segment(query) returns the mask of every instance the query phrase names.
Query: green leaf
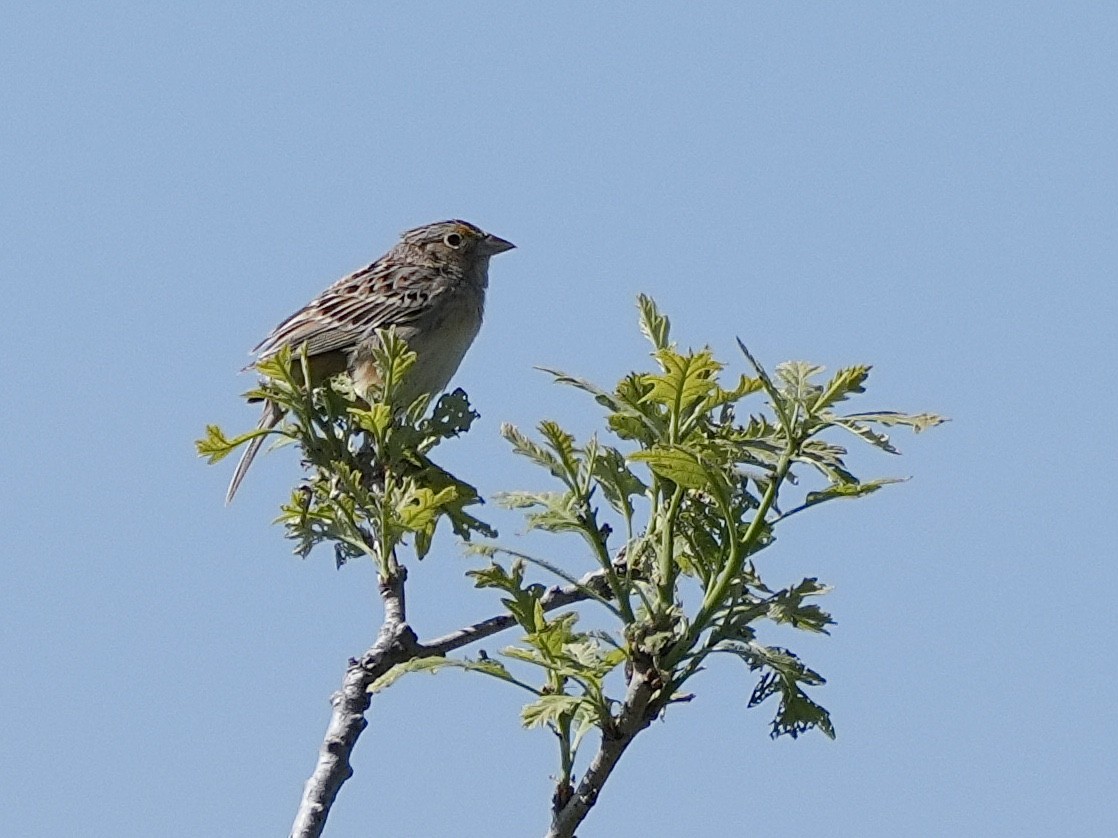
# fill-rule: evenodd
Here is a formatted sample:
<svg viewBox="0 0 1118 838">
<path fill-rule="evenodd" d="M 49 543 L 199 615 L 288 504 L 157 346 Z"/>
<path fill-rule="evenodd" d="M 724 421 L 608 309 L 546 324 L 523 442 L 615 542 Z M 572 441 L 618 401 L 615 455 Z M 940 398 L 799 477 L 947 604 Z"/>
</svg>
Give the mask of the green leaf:
<svg viewBox="0 0 1118 838">
<path fill-rule="evenodd" d="M 432 489 L 412 485 L 397 502 L 396 517 L 399 526 L 403 531 L 415 533 L 417 558 L 423 559 L 430 549 L 438 519 L 448 512 L 447 507 L 457 499 L 457 492 L 453 486 L 449 486 L 436 493 Z"/>
<path fill-rule="evenodd" d="M 681 446 L 660 446 L 650 450 L 637 452 L 628 456 L 629 461 L 645 462 L 657 475 L 686 488 L 700 490 L 710 488 L 712 483 L 711 475 L 696 453 Z"/>
<path fill-rule="evenodd" d="M 644 376 L 645 382 L 651 386 L 642 400 L 655 402 L 668 408 L 672 415 L 681 416 L 698 402 L 706 399 L 718 387 L 717 376 L 723 366 L 714 359 L 709 349 L 682 356 L 673 349 L 660 349 L 655 355 L 663 370 L 662 374 L 648 374 Z"/>
<path fill-rule="evenodd" d="M 871 367 L 867 365 L 858 365 L 840 369 L 824 387 L 810 407 L 811 413 L 816 413 L 839 402 L 844 400 L 851 394 L 865 393 L 864 383 L 868 377 Z"/>
<path fill-rule="evenodd" d="M 787 436 L 791 436 L 793 431 L 789 414 L 786 396 L 777 389 L 773 381 L 767 372 L 739 337 L 737 343 L 740 350 L 745 356 L 757 374 L 767 395 L 768 395 L 780 421 L 781 426 Z"/>
<path fill-rule="evenodd" d="M 615 448 L 606 446 L 601 448 L 592 463 L 592 473 L 601 487 L 607 500 L 614 509 L 630 517 L 633 513 L 633 506 L 630 497 L 644 495 L 648 488 L 626 465 L 624 456 Z"/>
<path fill-rule="evenodd" d="M 545 663 L 550 668 L 553 661 L 563 655 L 564 647 L 576 637 L 573 631 L 573 625 L 578 621 L 578 614 L 573 611 L 562 612 L 549 620 L 545 617 L 541 603 L 537 623 L 537 628 L 529 633 L 527 638 L 530 644 L 543 654 Z"/>
<path fill-rule="evenodd" d="M 910 427 L 917 433 L 950 421 L 948 418 L 935 414 L 929 413 L 911 414 L 889 411 L 850 414 L 842 418 L 853 421 L 878 424 L 888 426 L 905 426 Z"/>
<path fill-rule="evenodd" d="M 396 665 L 369 686 L 367 692 L 374 694 L 382 691 L 394 683 L 407 673 L 416 672 L 429 672 L 433 674 L 444 669 L 453 668 L 485 674 L 521 686 L 525 686 L 511 676 L 506 667 L 498 661 L 487 657 L 474 660 L 437 657 L 423 657 L 411 659 Z"/>
<path fill-rule="evenodd" d="M 544 587 L 535 584 L 524 586 L 524 562 L 518 557 L 507 572 L 495 561 L 486 569 L 467 571 L 466 575 L 474 580 L 475 588 L 494 588 L 508 592 L 512 598 L 503 598 L 502 602 L 519 625 L 529 632 L 536 631 L 546 623 L 540 602 Z"/>
<path fill-rule="evenodd" d="M 794 587 L 780 591 L 768 599 L 768 607 L 767 616 L 776 623 L 789 624 L 798 629 L 819 633 L 828 634 L 826 627 L 834 624 L 833 618 L 816 604 L 804 602 L 807 598 L 824 595 L 832 590 L 829 586 L 821 585 L 815 577 L 804 579 Z"/>
<path fill-rule="evenodd" d="M 400 336 L 394 326 L 387 329 L 377 329 L 375 334 L 377 339 L 371 342 L 370 350 L 379 373 L 379 383 L 374 389 L 379 401 L 387 402 L 395 408 L 406 409 L 409 405 L 400 403 L 399 397 L 402 392 L 401 386 L 417 360 L 417 354 L 409 348 L 406 340 Z"/>
<path fill-rule="evenodd" d="M 527 705 L 522 709 L 521 718 L 523 725 L 528 728 L 549 724 L 556 726 L 565 718 L 573 717 L 586 701 L 583 697 L 560 694 L 541 695 L 536 701 Z"/>
<path fill-rule="evenodd" d="M 257 361 L 254 366 L 258 373 L 268 379 L 278 382 L 294 383 L 292 376 L 292 352 L 290 347 L 284 345 L 273 355 Z"/>
<path fill-rule="evenodd" d="M 648 422 L 642 417 L 630 412 L 612 414 L 606 419 L 609 430 L 619 438 L 623 440 L 634 440 L 649 446 L 657 436 L 657 430 L 649 428 Z"/>
<path fill-rule="evenodd" d="M 397 512 L 401 525 L 413 532 L 428 527 L 440 512 L 442 507 L 456 498 L 455 487 L 447 487 L 437 493 L 426 487 L 410 487 L 398 503 Z"/>
<path fill-rule="evenodd" d="M 834 499 L 845 498 L 857 498 L 871 494 L 884 486 L 897 483 L 905 482 L 906 478 L 882 478 L 870 481 L 850 483 L 844 482 L 832 484 L 823 490 L 819 491 L 808 492 L 804 503 L 801 508 L 805 508 Z"/>
<path fill-rule="evenodd" d="M 559 460 L 562 465 L 564 474 L 561 478 L 573 489 L 578 481 L 579 465 L 580 460 L 574 445 L 574 437 L 553 421 L 544 420 L 539 423 L 538 429 Z"/>
<path fill-rule="evenodd" d="M 857 479 L 846 467 L 844 459 L 848 451 L 841 446 L 835 445 L 819 439 L 812 439 L 807 441 L 801 446 L 800 455 L 797 460 L 811 465 L 824 475 L 833 484 L 857 484 Z"/>
<path fill-rule="evenodd" d="M 498 493 L 494 499 L 505 508 L 516 508 L 536 510 L 525 513 L 530 528 L 551 532 L 583 532 L 584 522 L 581 514 L 584 509 L 582 501 L 572 491 L 564 492 L 524 492 Z"/>
<path fill-rule="evenodd" d="M 566 470 L 564 466 L 555 454 L 527 437 L 514 426 L 509 423 L 503 423 L 499 432 L 512 446 L 516 453 L 529 459 L 546 469 L 554 476 L 566 482 L 567 477 Z"/>
<path fill-rule="evenodd" d="M 807 407 L 815 401 L 822 392 L 822 388 L 811 380 L 823 371 L 825 367 L 801 361 L 788 361 L 777 365 L 776 370 L 777 378 L 783 382 L 783 393 L 787 399 L 797 404 Z"/>
<path fill-rule="evenodd" d="M 570 642 L 565 644 L 562 651 L 563 658 L 571 663 L 573 671 L 581 675 L 598 679 L 602 678 L 626 660 L 626 655 L 624 651 L 618 648 L 603 649 L 597 642 L 584 635 L 586 639 Z"/>
<path fill-rule="evenodd" d="M 624 406 L 624 410 L 612 413 L 607 418 L 607 422 L 612 432 L 622 439 L 635 440 L 646 446 L 650 445 L 657 439 L 664 435 L 667 425 L 667 410 L 661 404 L 645 399 L 651 388 L 644 374 L 632 372 L 619 381 L 615 390 L 617 400 Z"/>
<path fill-rule="evenodd" d="M 669 345 L 670 323 L 667 317 L 661 314 L 653 299 L 641 293 L 638 297 L 639 323 L 641 332 L 652 344 L 656 351 L 666 349 Z"/>
<path fill-rule="evenodd" d="M 206 436 L 194 442 L 199 456 L 206 458 L 208 464 L 217 463 L 248 441 L 258 437 L 267 436 L 278 436 L 284 444 L 288 444 L 291 440 L 285 427 L 281 426 L 273 428 L 257 428 L 230 439 L 226 437 L 223 430 L 218 425 L 206 425 Z M 276 443 L 273 447 L 278 447 L 280 443 Z"/>
<path fill-rule="evenodd" d="M 351 413 L 359 427 L 374 434 L 379 438 L 383 437 L 388 430 L 393 418 L 393 411 L 388 404 L 377 402 L 370 405 L 368 409 L 356 408 L 350 408 Z"/>
<path fill-rule="evenodd" d="M 205 437 L 194 442 L 199 455 L 207 459 L 208 464 L 213 464 L 218 462 L 235 450 L 238 444 L 235 440 L 229 440 L 219 426 L 211 424 L 206 426 L 206 432 Z"/>
<path fill-rule="evenodd" d="M 493 562 L 486 568 L 467 571 L 465 575 L 474 579 L 475 587 L 480 588 L 495 588 L 514 593 L 523 591 L 524 568 L 524 561 L 515 561 L 507 572 L 501 564 Z M 480 553 L 491 554 L 499 549 L 489 545 L 475 545 L 474 550 Z"/>
<path fill-rule="evenodd" d="M 444 394 L 437 401 L 430 417 L 422 421 L 419 426 L 421 433 L 433 439 L 446 439 L 467 433 L 480 415 L 472 407 L 464 390 L 457 388 L 453 392 Z"/>
<path fill-rule="evenodd" d="M 864 424 L 844 417 L 835 417 L 830 420 L 830 424 L 848 431 L 874 446 L 890 454 L 899 455 L 900 451 L 891 443 L 888 435 L 876 431 Z"/>
<path fill-rule="evenodd" d="M 760 378 L 754 378 L 741 374 L 738 384 L 733 388 L 729 390 L 724 389 L 720 386 L 716 386 L 708 396 L 703 406 L 703 411 L 709 411 L 721 406 L 735 403 L 746 396 L 763 389 L 764 385 Z"/>
</svg>

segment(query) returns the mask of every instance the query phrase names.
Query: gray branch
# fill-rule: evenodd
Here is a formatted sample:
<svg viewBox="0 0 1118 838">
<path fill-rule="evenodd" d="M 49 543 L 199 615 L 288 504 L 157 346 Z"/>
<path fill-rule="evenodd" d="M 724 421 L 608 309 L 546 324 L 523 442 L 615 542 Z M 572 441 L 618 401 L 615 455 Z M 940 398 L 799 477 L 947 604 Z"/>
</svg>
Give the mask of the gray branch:
<svg viewBox="0 0 1118 838">
<path fill-rule="evenodd" d="M 516 621 L 507 614 L 486 619 L 424 644 L 419 643 L 415 634 L 405 621 L 404 598 L 405 573 L 401 573 L 391 581 L 381 583 L 381 594 L 384 604 L 385 617 L 375 642 L 359 659 L 350 659 L 340 690 L 331 697 L 332 712 L 314 771 L 305 785 L 302 799 L 291 830 L 291 838 L 320 838 L 331 807 L 341 787 L 353 774 L 350 757 L 360 735 L 368 723 L 365 717 L 371 702 L 369 686 L 395 666 L 417 658 L 440 656 L 502 631 L 514 625 Z M 605 574 L 601 571 L 584 576 L 577 585 L 550 588 L 540 600 L 546 612 L 590 598 L 587 589 L 608 593 Z"/>
<path fill-rule="evenodd" d="M 442 655 L 512 627 L 516 621 L 510 614 L 503 614 L 482 621 L 422 644 L 422 648 L 431 655 Z M 588 590 L 604 597 L 611 596 L 605 571 L 598 571 L 584 575 L 576 585 L 550 588 L 541 598 L 540 602 L 545 612 L 583 601 L 592 597 Z"/>
<path fill-rule="evenodd" d="M 404 573 L 382 583 L 380 587 L 384 605 L 385 617 L 375 642 L 359 659 L 350 659 L 340 690 L 331 696 L 332 713 L 315 768 L 305 785 L 302 799 L 291 830 L 291 838 L 316 838 L 322 834 L 329 811 L 342 785 L 354 773 L 349 759 L 358 738 L 367 725 L 364 715 L 370 704 L 369 685 L 393 666 L 414 657 L 418 646 L 416 635 L 404 620 Z"/>
</svg>

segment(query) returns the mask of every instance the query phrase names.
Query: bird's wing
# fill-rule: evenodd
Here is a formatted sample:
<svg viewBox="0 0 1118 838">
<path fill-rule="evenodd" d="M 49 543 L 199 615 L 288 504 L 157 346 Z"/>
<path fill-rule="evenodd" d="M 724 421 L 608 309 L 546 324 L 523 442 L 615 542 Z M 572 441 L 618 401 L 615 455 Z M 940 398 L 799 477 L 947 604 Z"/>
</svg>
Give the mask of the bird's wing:
<svg viewBox="0 0 1118 838">
<path fill-rule="evenodd" d="M 261 358 L 266 358 L 285 346 L 296 348 L 306 342 L 309 356 L 353 349 L 360 340 L 376 329 L 410 324 L 428 310 L 432 299 L 446 288 L 446 280 L 436 267 L 391 264 L 382 259 L 340 280 L 280 324 L 252 351 Z"/>
</svg>

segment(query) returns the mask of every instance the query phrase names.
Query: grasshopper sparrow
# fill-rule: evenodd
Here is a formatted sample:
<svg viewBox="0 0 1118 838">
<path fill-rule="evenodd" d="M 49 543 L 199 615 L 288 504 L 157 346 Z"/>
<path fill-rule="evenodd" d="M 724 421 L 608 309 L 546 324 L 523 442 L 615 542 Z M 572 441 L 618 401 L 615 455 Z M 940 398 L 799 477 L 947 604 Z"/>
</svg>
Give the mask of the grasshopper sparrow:
<svg viewBox="0 0 1118 838">
<path fill-rule="evenodd" d="M 438 393 L 447 385 L 476 336 L 482 321 L 490 258 L 515 246 L 462 220 L 447 220 L 406 231 L 392 249 L 368 266 L 340 279 L 279 325 L 253 351 L 258 360 L 268 358 L 285 346 L 294 350 L 305 344 L 314 384 L 347 369 L 359 394 L 366 394 L 378 375 L 370 353 L 377 329 L 394 327 L 418 358 L 405 384 L 407 400 L 424 393 Z M 236 468 L 225 499 L 231 501 L 265 437 L 252 439 Z M 266 401 L 258 428 L 273 428 L 283 416 L 278 406 Z"/>
</svg>

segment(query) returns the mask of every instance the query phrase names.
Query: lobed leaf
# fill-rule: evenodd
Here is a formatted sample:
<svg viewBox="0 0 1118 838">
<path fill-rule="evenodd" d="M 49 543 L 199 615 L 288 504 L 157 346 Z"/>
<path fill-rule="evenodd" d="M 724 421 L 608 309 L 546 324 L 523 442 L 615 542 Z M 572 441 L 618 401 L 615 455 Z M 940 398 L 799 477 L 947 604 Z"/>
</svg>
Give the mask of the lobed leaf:
<svg viewBox="0 0 1118 838">
<path fill-rule="evenodd" d="M 700 490 L 711 487 L 712 481 L 710 473 L 696 453 L 682 446 L 659 446 L 650 450 L 636 452 L 628 457 L 629 461 L 645 462 L 655 474 L 686 488 Z"/>
<path fill-rule="evenodd" d="M 910 427 L 917 433 L 950 421 L 947 417 L 929 413 L 912 414 L 890 411 L 849 414 L 843 418 L 855 421 L 891 426 L 905 426 Z"/>
<path fill-rule="evenodd" d="M 530 439 L 510 423 L 503 423 L 500 430 L 501 435 L 511 444 L 516 453 L 529 459 L 546 469 L 554 476 L 565 481 L 566 474 L 563 464 L 552 452 Z"/>
<path fill-rule="evenodd" d="M 871 369 L 870 365 L 857 365 L 840 369 L 822 389 L 818 396 L 810 406 L 810 410 L 813 414 L 844 400 L 851 394 L 865 393 L 864 383 L 867 379 Z"/>
<path fill-rule="evenodd" d="M 542 420 L 538 427 L 540 432 L 557 457 L 563 468 L 563 478 L 572 489 L 578 480 L 580 458 L 575 448 L 573 435 L 561 428 L 556 422 L 549 420 Z"/>
<path fill-rule="evenodd" d="M 631 517 L 633 513 L 632 497 L 644 495 L 648 487 L 627 467 L 624 455 L 615 448 L 606 446 L 600 449 L 591 466 L 592 473 L 610 505 L 619 512 Z"/>
<path fill-rule="evenodd" d="M 776 376 L 783 384 L 782 393 L 789 400 L 799 405 L 806 407 L 816 400 L 823 389 L 811 380 L 825 370 L 822 366 L 801 361 L 788 361 L 776 365 Z"/>
<path fill-rule="evenodd" d="M 638 297 L 639 319 L 639 326 L 642 333 L 652 344 L 655 350 L 663 350 L 669 346 L 670 320 L 660 312 L 653 299 L 641 293 Z"/>
<path fill-rule="evenodd" d="M 705 399 L 718 387 L 717 376 L 723 366 L 714 359 L 709 349 L 683 355 L 670 348 L 657 351 L 655 355 L 662 368 L 662 374 L 645 374 L 644 381 L 649 386 L 641 401 L 652 401 L 667 407 L 672 415 L 681 416 L 689 409 Z"/>
<path fill-rule="evenodd" d="M 813 506 L 833 499 L 862 497 L 877 491 L 884 486 L 897 483 L 905 482 L 906 478 L 882 478 L 864 482 L 846 482 L 834 483 L 823 490 L 808 492 L 804 503 L 801 508 Z"/>
<path fill-rule="evenodd" d="M 583 697 L 560 693 L 542 695 L 535 701 L 525 706 L 521 712 L 521 719 L 524 726 L 528 728 L 544 725 L 558 726 L 564 718 L 572 718 L 588 701 Z"/>
<path fill-rule="evenodd" d="M 797 586 L 779 591 L 767 600 L 768 607 L 767 616 L 775 622 L 789 624 L 798 629 L 819 633 L 828 634 L 826 627 L 834 624 L 833 618 L 816 604 L 804 602 L 807 598 L 824 595 L 832 590 L 829 586 L 821 585 L 815 577 L 803 579 Z"/>
<path fill-rule="evenodd" d="M 844 429 L 872 445 L 890 454 L 899 455 L 900 451 L 891 443 L 889 437 L 885 434 L 874 430 L 867 425 L 844 417 L 834 417 L 829 419 L 830 425 Z"/>
<path fill-rule="evenodd" d="M 369 685 L 368 692 L 374 694 L 382 691 L 397 681 L 404 675 L 411 672 L 429 672 L 433 674 L 444 669 L 453 668 L 485 674 L 520 686 L 524 686 L 512 676 L 504 665 L 498 661 L 487 657 L 474 660 L 437 657 L 414 658 L 394 666 L 387 672 Z"/>
</svg>

